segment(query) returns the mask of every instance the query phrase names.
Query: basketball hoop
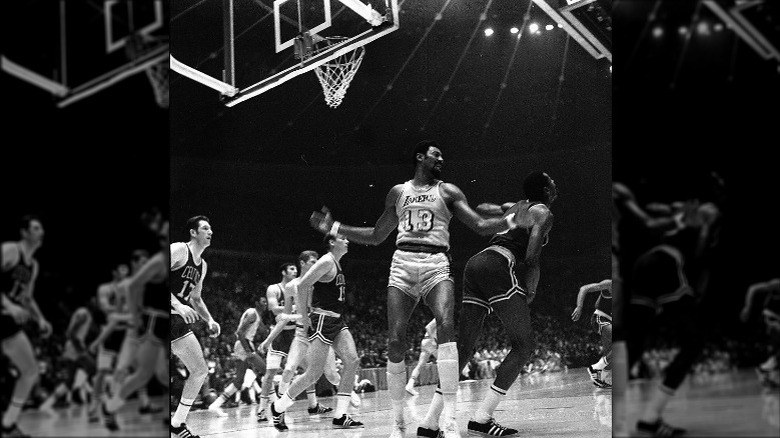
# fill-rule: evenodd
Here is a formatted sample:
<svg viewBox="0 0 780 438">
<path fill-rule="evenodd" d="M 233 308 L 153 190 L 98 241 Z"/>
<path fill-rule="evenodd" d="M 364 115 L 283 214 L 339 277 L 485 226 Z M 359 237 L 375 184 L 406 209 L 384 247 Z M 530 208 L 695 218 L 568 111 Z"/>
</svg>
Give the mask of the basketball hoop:
<svg viewBox="0 0 780 438">
<path fill-rule="evenodd" d="M 168 108 L 169 104 L 169 77 L 170 61 L 166 58 L 160 62 L 149 66 L 145 71 L 147 77 L 153 89 L 157 104 L 162 108 Z M 141 56 L 155 39 L 150 36 L 136 33 L 126 42 L 126 54 L 129 59 L 134 60 Z"/>
<path fill-rule="evenodd" d="M 364 46 L 361 45 L 355 49 L 337 57 L 316 67 L 315 72 L 320 83 L 323 89 L 326 104 L 333 108 L 339 107 L 353 78 L 362 61 L 365 51 Z M 313 44 L 315 45 L 310 55 L 313 56 L 330 46 L 346 40 L 346 37 L 327 37 Z"/>
</svg>

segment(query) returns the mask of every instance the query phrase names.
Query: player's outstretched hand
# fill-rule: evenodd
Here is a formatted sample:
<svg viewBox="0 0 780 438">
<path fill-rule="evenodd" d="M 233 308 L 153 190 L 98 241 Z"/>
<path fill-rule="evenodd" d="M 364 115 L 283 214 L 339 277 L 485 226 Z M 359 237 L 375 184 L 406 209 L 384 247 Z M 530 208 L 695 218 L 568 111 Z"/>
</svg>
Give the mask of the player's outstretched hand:
<svg viewBox="0 0 780 438">
<path fill-rule="evenodd" d="M 331 214 L 329 209 L 325 206 L 323 206 L 320 212 L 313 212 L 310 218 L 310 225 L 314 228 L 325 234 L 329 233 L 334 221 Z"/>
<path fill-rule="evenodd" d="M 213 338 L 214 338 L 218 337 L 221 331 L 221 327 L 220 326 L 216 321 L 212 320 L 210 320 L 208 326 L 209 324 L 209 336 Z"/>
<path fill-rule="evenodd" d="M 188 306 L 179 304 L 174 306 L 174 308 L 185 321 L 188 325 L 196 322 L 199 318 L 199 316 L 195 310 Z"/>
<path fill-rule="evenodd" d="M 582 308 L 578 306 L 578 307 L 575 308 L 571 316 L 573 321 L 578 321 L 581 315 L 582 309 Z"/>
<path fill-rule="evenodd" d="M 44 319 L 40 319 L 39 322 L 39 327 L 41 334 L 43 338 L 48 338 L 52 333 L 52 327 L 50 323 L 46 320 Z"/>
</svg>

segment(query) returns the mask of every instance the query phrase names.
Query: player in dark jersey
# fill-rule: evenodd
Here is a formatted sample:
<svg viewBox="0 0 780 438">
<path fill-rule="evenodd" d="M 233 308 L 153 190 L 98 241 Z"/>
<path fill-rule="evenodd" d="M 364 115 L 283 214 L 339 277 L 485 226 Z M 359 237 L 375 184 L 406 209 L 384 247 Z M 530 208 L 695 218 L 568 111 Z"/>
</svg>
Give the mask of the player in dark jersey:
<svg viewBox="0 0 780 438">
<path fill-rule="evenodd" d="M 156 376 L 159 383 L 169 386 L 169 372 L 167 347 L 169 340 L 169 272 L 168 231 L 167 219 L 160 224 L 146 224 L 157 235 L 160 248 L 149 260 L 127 279 L 121 281 L 118 286 L 120 293 L 127 297 L 127 310 L 130 314 L 129 320 L 138 327 L 137 367 L 121 384 L 117 390 L 103 404 L 102 412 L 106 426 L 111 430 L 117 430 L 116 413 L 133 393 L 148 384 L 152 377 Z"/>
<path fill-rule="evenodd" d="M 740 313 L 740 317 L 743 322 L 748 322 L 752 313 L 752 309 L 756 307 L 753 303 L 762 295 L 764 296 L 763 302 L 762 315 L 767 334 L 770 338 L 769 349 L 769 356 L 766 361 L 759 365 L 756 370 L 762 383 L 771 388 L 780 388 L 780 350 L 780 278 L 774 278 L 767 281 L 759 282 L 750 285 L 746 294 L 744 307 Z"/>
<path fill-rule="evenodd" d="M 555 182 L 547 173 L 535 171 L 524 177 L 523 190 L 526 198 L 515 203 L 495 204 L 481 204 L 477 209 L 481 214 L 506 216 L 513 214 L 517 228 L 496 234 L 490 239 L 488 247 L 470 258 L 464 270 L 464 281 L 463 304 L 458 334 L 459 370 L 463 369 L 473 355 L 476 342 L 481 334 L 484 318 L 494 310 L 502 322 L 511 342 L 512 348 L 498 368 L 495 380 L 485 398 L 477 409 L 467 427 L 470 434 L 479 434 L 487 436 L 516 436 L 519 431 L 499 425 L 493 418 L 493 413 L 529 359 L 532 349 L 531 325 L 529 305 L 535 297 L 540 276 L 539 260 L 543 246 L 547 243 L 553 223 L 553 215 L 549 207 L 557 197 L 557 188 Z M 427 415 L 418 429 L 418 436 L 434 436 L 442 406 L 435 397 Z"/>
<path fill-rule="evenodd" d="M 190 239 L 187 243 L 177 242 L 170 245 L 170 268 L 172 277 L 170 295 L 170 306 L 171 320 L 170 331 L 172 351 L 184 364 L 189 374 L 185 382 L 179 404 L 171 420 L 171 434 L 183 438 L 192 436 L 185 423 L 186 417 L 208 374 L 208 368 L 200 343 L 188 325 L 200 319 L 206 321 L 210 336 L 215 338 L 220 332 L 220 326 L 212 317 L 201 296 L 203 280 L 207 273 L 207 263 L 202 257 L 203 251 L 210 246 L 213 232 L 208 218 L 204 216 L 194 216 L 187 221 L 187 228 Z"/>
<path fill-rule="evenodd" d="M 30 341 L 23 329 L 28 320 L 35 322 L 44 337 L 48 337 L 52 331 L 51 325 L 42 314 L 33 296 L 34 286 L 38 275 L 39 267 L 37 262 L 33 257 L 35 252 L 43 243 L 44 229 L 40 219 L 34 216 L 26 216 L 21 219 L 19 226 L 21 240 L 12 242 L 3 242 L 0 263 L 0 297 L 2 301 L 2 313 L 0 317 L 0 333 L 2 333 L 2 350 L 19 372 L 8 406 L 2 416 L 2 437 L 25 436 L 15 424 L 20 413 L 39 377 L 39 367 Z"/>
<path fill-rule="evenodd" d="M 114 370 L 115 361 L 124 339 L 127 323 L 121 322 L 115 317 L 125 308 L 124 298 L 118 289 L 118 283 L 129 275 L 129 266 L 124 262 L 119 262 L 112 271 L 112 281 L 98 285 L 96 295 L 100 311 L 94 317 L 96 323 L 100 328 L 100 333 L 90 344 L 89 351 L 97 356 L 96 362 L 97 368 L 93 388 L 93 395 L 88 414 L 89 422 L 99 422 L 99 407 L 106 379 Z"/>
<path fill-rule="evenodd" d="M 343 366 L 341 379 L 336 397 L 337 403 L 332 423 L 335 428 L 356 428 L 363 427 L 362 423 L 355 420 L 347 413 L 359 360 L 353 338 L 342 317 L 346 309 L 346 281 L 339 262 L 348 250 L 348 241 L 343 235 L 326 235 L 325 241 L 327 251 L 294 285 L 297 311 L 301 316 L 300 322 L 309 334 L 309 345 L 307 355 L 308 365 L 304 374 L 294 381 L 285 393 L 269 407 L 275 428 L 281 431 L 288 430 L 284 420 L 285 411 L 291 406 L 298 395 L 317 380 L 323 374 L 326 361 L 331 345 L 342 361 Z M 311 299 L 311 308 L 309 308 L 309 287 L 313 287 Z"/>
<path fill-rule="evenodd" d="M 384 242 L 393 231 L 397 230 L 396 247 L 390 269 L 387 292 L 388 326 L 389 337 L 388 348 L 387 380 L 394 416 L 391 438 L 405 435 L 406 423 L 404 412 L 407 378 L 404 360 L 408 347 L 406 342 L 408 321 L 418 303 L 422 301 L 430 308 L 436 320 L 439 345 L 437 368 L 442 390 L 438 397 L 443 397 L 445 419 L 443 431 L 446 438 L 460 437 L 456 417 L 458 378 L 458 349 L 455 340 L 455 287 L 450 271 L 450 238 L 449 225 L 452 218 L 456 217 L 472 231 L 486 236 L 513 228 L 512 214 L 499 218 L 483 218 L 469 206 L 466 196 L 458 186 L 439 180 L 444 161 L 441 147 L 437 142 L 425 140 L 416 144 L 411 157 L 415 166 L 414 177 L 406 182 L 393 186 L 385 197 L 383 212 L 373 227 L 353 227 L 334 221 L 327 207 L 311 215 L 310 224 L 324 234 L 343 235 L 352 242 L 375 246 Z"/>
<path fill-rule="evenodd" d="M 631 291 L 629 327 L 627 338 L 629 366 L 641 359 L 645 341 L 661 321 L 672 326 L 674 334 L 679 344 L 679 350 L 670 364 L 665 368 L 663 380 L 652 391 L 640 413 L 636 426 L 639 433 L 657 436 L 676 436 L 684 434 L 686 430 L 667 424 L 662 418 L 667 405 L 689 373 L 696 358 L 703 350 L 705 338 L 702 329 L 706 322 L 705 314 L 700 307 L 702 291 L 700 280 L 709 267 L 702 261 L 718 229 L 713 226 L 719 214 L 714 204 L 706 203 L 696 207 L 698 219 L 690 221 L 684 229 L 667 232 L 659 243 L 642 254 L 633 265 L 630 284 Z"/>
<path fill-rule="evenodd" d="M 608 279 L 600 282 L 587 284 L 580 287 L 577 297 L 577 304 L 571 316 L 573 321 L 578 321 L 581 315 L 586 295 L 592 292 L 600 292 L 594 306 L 594 311 L 591 317 L 591 325 L 595 332 L 601 336 L 602 344 L 601 358 L 596 363 L 588 366 L 588 373 L 595 386 L 599 388 L 611 388 L 611 385 L 602 379 L 602 372 L 611 363 L 612 349 L 612 296 L 611 292 L 612 280 Z"/>
</svg>

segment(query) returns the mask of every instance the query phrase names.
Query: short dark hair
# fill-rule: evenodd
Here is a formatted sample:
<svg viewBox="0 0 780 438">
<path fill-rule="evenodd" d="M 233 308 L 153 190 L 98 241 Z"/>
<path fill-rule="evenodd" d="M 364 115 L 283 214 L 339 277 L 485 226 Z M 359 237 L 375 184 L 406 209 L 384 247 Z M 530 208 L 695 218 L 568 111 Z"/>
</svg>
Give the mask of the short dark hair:
<svg viewBox="0 0 780 438">
<path fill-rule="evenodd" d="M 324 236 L 324 237 L 322 241 L 323 245 L 323 248 L 325 252 L 329 252 L 331 248 L 330 247 L 330 243 L 331 241 L 336 239 L 338 237 L 334 234 L 329 233 Z"/>
<path fill-rule="evenodd" d="M 203 215 L 197 215 L 187 220 L 187 233 L 189 236 L 189 231 L 194 229 L 197 233 L 197 231 L 199 227 L 199 223 L 200 221 L 204 221 L 210 223 L 210 222 L 209 218 Z"/>
<path fill-rule="evenodd" d="M 282 263 L 279 268 L 279 272 L 283 274 L 287 269 L 288 267 L 292 266 L 297 268 L 297 267 L 294 263 L 290 262 L 284 262 L 286 263 Z"/>
<path fill-rule="evenodd" d="M 417 154 L 421 154 L 425 155 L 431 147 L 435 147 L 441 149 L 440 145 L 436 141 L 428 140 L 423 140 L 416 144 L 412 154 L 412 163 L 416 166 L 417 162 L 416 158 Z"/>
<path fill-rule="evenodd" d="M 32 214 L 27 214 L 29 215 L 22 216 L 19 221 L 18 225 L 19 225 L 18 229 L 23 230 L 21 229 L 28 230 L 29 230 L 30 226 L 33 221 L 37 221 L 42 224 L 41 218 L 36 215 Z"/>
<path fill-rule="evenodd" d="M 547 187 L 549 183 L 549 177 L 542 171 L 533 171 L 526 176 L 523 182 L 523 191 L 528 200 L 535 201 L 544 201 L 545 193 L 544 191 Z"/>
<path fill-rule="evenodd" d="M 305 250 L 299 254 L 298 259 L 300 263 L 304 263 L 308 261 L 308 260 L 313 257 L 316 258 L 314 259 L 319 258 L 319 254 L 315 251 L 311 250 Z"/>
</svg>

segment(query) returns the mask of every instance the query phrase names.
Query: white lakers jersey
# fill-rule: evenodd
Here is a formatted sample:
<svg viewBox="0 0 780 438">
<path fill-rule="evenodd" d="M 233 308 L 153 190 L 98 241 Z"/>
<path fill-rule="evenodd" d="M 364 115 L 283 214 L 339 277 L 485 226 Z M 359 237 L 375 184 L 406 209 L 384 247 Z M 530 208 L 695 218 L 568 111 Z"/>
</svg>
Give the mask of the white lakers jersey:
<svg viewBox="0 0 780 438">
<path fill-rule="evenodd" d="M 239 322 L 239 327 L 241 326 L 249 315 L 254 314 L 255 318 L 253 324 L 252 322 L 250 326 L 245 335 L 245 338 L 251 341 L 253 341 L 259 326 L 260 322 L 260 316 L 257 312 L 255 308 L 248 308 L 242 315 Z"/>
<path fill-rule="evenodd" d="M 405 182 L 401 194 L 396 202 L 396 211 L 398 218 L 398 233 L 396 241 L 397 248 L 400 244 L 437 246 L 449 249 L 449 225 L 452 215 L 441 195 L 440 187 L 443 182 L 437 180 L 432 186 L 421 189 L 414 187 L 410 181 Z"/>
</svg>

